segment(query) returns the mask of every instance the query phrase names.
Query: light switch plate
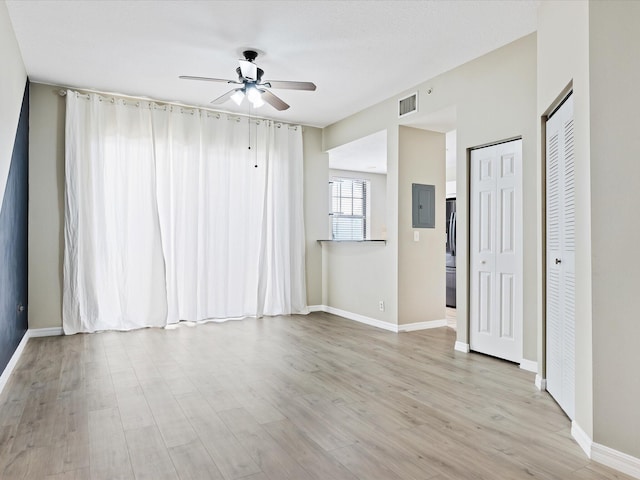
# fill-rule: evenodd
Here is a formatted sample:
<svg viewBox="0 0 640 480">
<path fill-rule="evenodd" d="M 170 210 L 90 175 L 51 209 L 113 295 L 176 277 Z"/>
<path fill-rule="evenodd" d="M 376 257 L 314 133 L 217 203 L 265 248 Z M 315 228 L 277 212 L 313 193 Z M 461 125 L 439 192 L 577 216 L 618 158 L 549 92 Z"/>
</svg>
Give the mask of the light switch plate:
<svg viewBox="0 0 640 480">
<path fill-rule="evenodd" d="M 414 242 L 418 242 L 420 238 L 420 232 L 418 231 L 414 231 L 413 236 Z"/>
</svg>

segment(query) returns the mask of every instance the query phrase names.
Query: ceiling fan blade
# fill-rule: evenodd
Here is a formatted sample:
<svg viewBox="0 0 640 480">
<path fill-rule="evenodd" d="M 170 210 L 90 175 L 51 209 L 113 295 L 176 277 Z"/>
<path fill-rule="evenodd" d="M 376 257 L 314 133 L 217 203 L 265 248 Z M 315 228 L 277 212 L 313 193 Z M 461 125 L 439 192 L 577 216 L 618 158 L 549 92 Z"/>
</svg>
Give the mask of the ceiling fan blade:
<svg viewBox="0 0 640 480">
<path fill-rule="evenodd" d="M 261 96 L 264 101 L 272 106 L 277 110 L 282 111 L 288 109 L 289 105 L 268 90 L 261 90 L 262 94 Z"/>
<path fill-rule="evenodd" d="M 240 67 L 242 76 L 247 79 L 253 80 L 257 80 L 257 76 L 258 70 L 257 66 L 252 62 L 245 60 L 239 60 Z"/>
<path fill-rule="evenodd" d="M 301 90 L 312 91 L 316 91 L 316 86 L 313 82 L 290 81 L 286 81 L 270 80 L 263 83 L 268 84 L 272 87 L 270 88 L 280 89 Z"/>
<path fill-rule="evenodd" d="M 221 82 L 233 84 L 239 84 L 241 83 L 234 80 L 222 79 L 208 77 L 192 76 L 191 76 L 182 75 L 178 77 L 181 79 L 194 80 L 206 81 L 215 82 Z"/>
<path fill-rule="evenodd" d="M 232 89 L 219 97 L 215 99 L 210 102 L 212 104 L 219 104 L 223 103 L 231 98 L 231 96 L 239 90 L 242 90 L 240 89 Z"/>
</svg>

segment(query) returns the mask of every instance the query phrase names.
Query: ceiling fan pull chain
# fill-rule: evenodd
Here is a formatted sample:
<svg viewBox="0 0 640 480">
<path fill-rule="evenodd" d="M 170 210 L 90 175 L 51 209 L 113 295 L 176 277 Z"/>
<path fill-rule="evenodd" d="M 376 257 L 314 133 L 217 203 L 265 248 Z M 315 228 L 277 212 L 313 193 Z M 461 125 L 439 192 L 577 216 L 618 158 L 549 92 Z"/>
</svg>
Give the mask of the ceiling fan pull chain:
<svg viewBox="0 0 640 480">
<path fill-rule="evenodd" d="M 254 136 L 254 140 L 256 144 L 255 148 L 253 149 L 254 153 L 254 168 L 258 168 L 257 157 L 257 127 L 258 123 L 257 120 L 252 122 L 255 124 L 256 131 Z M 251 115 L 252 111 L 252 107 L 250 104 L 249 109 L 249 117 L 248 121 L 249 137 L 249 150 L 251 150 L 251 129 L 252 119 Z"/>
<path fill-rule="evenodd" d="M 256 131 L 254 137 L 255 137 L 256 147 L 254 150 L 254 159 L 255 157 L 254 163 L 254 167 L 257 168 L 258 168 L 257 152 L 257 143 L 258 133 L 257 131 L 258 123 L 256 120 L 255 124 L 256 126 L 255 127 Z"/>
</svg>

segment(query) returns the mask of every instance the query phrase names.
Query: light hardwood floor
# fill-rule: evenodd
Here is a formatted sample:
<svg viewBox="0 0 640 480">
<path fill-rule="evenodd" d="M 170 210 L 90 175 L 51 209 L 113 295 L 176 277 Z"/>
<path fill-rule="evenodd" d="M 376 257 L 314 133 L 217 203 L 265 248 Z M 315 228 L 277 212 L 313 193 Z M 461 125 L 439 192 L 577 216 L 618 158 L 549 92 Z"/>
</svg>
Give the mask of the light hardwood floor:
<svg viewBox="0 0 640 480">
<path fill-rule="evenodd" d="M 629 478 L 588 460 L 569 435 L 570 423 L 547 394 L 535 390 L 533 374 L 520 370 L 517 366 L 481 355 L 453 352 L 455 333 L 450 327 L 395 335 L 321 312 L 305 316 L 281 317 L 203 325 L 172 330 L 150 329 L 128 332 L 31 339 L 0 399 L 0 478 L 5 479 L 163 479 L 324 480 L 568 479 L 572 480 Z"/>
</svg>

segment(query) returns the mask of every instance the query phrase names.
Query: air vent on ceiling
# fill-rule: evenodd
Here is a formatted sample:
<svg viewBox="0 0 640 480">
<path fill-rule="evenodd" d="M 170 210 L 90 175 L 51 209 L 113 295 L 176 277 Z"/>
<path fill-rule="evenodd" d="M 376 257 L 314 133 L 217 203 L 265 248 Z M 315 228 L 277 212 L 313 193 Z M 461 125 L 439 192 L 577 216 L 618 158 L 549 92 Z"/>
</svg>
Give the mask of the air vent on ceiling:
<svg viewBox="0 0 640 480">
<path fill-rule="evenodd" d="M 399 118 L 403 117 L 410 114 L 417 112 L 418 108 L 417 99 L 417 91 L 409 96 L 399 100 L 398 105 Z"/>
</svg>

